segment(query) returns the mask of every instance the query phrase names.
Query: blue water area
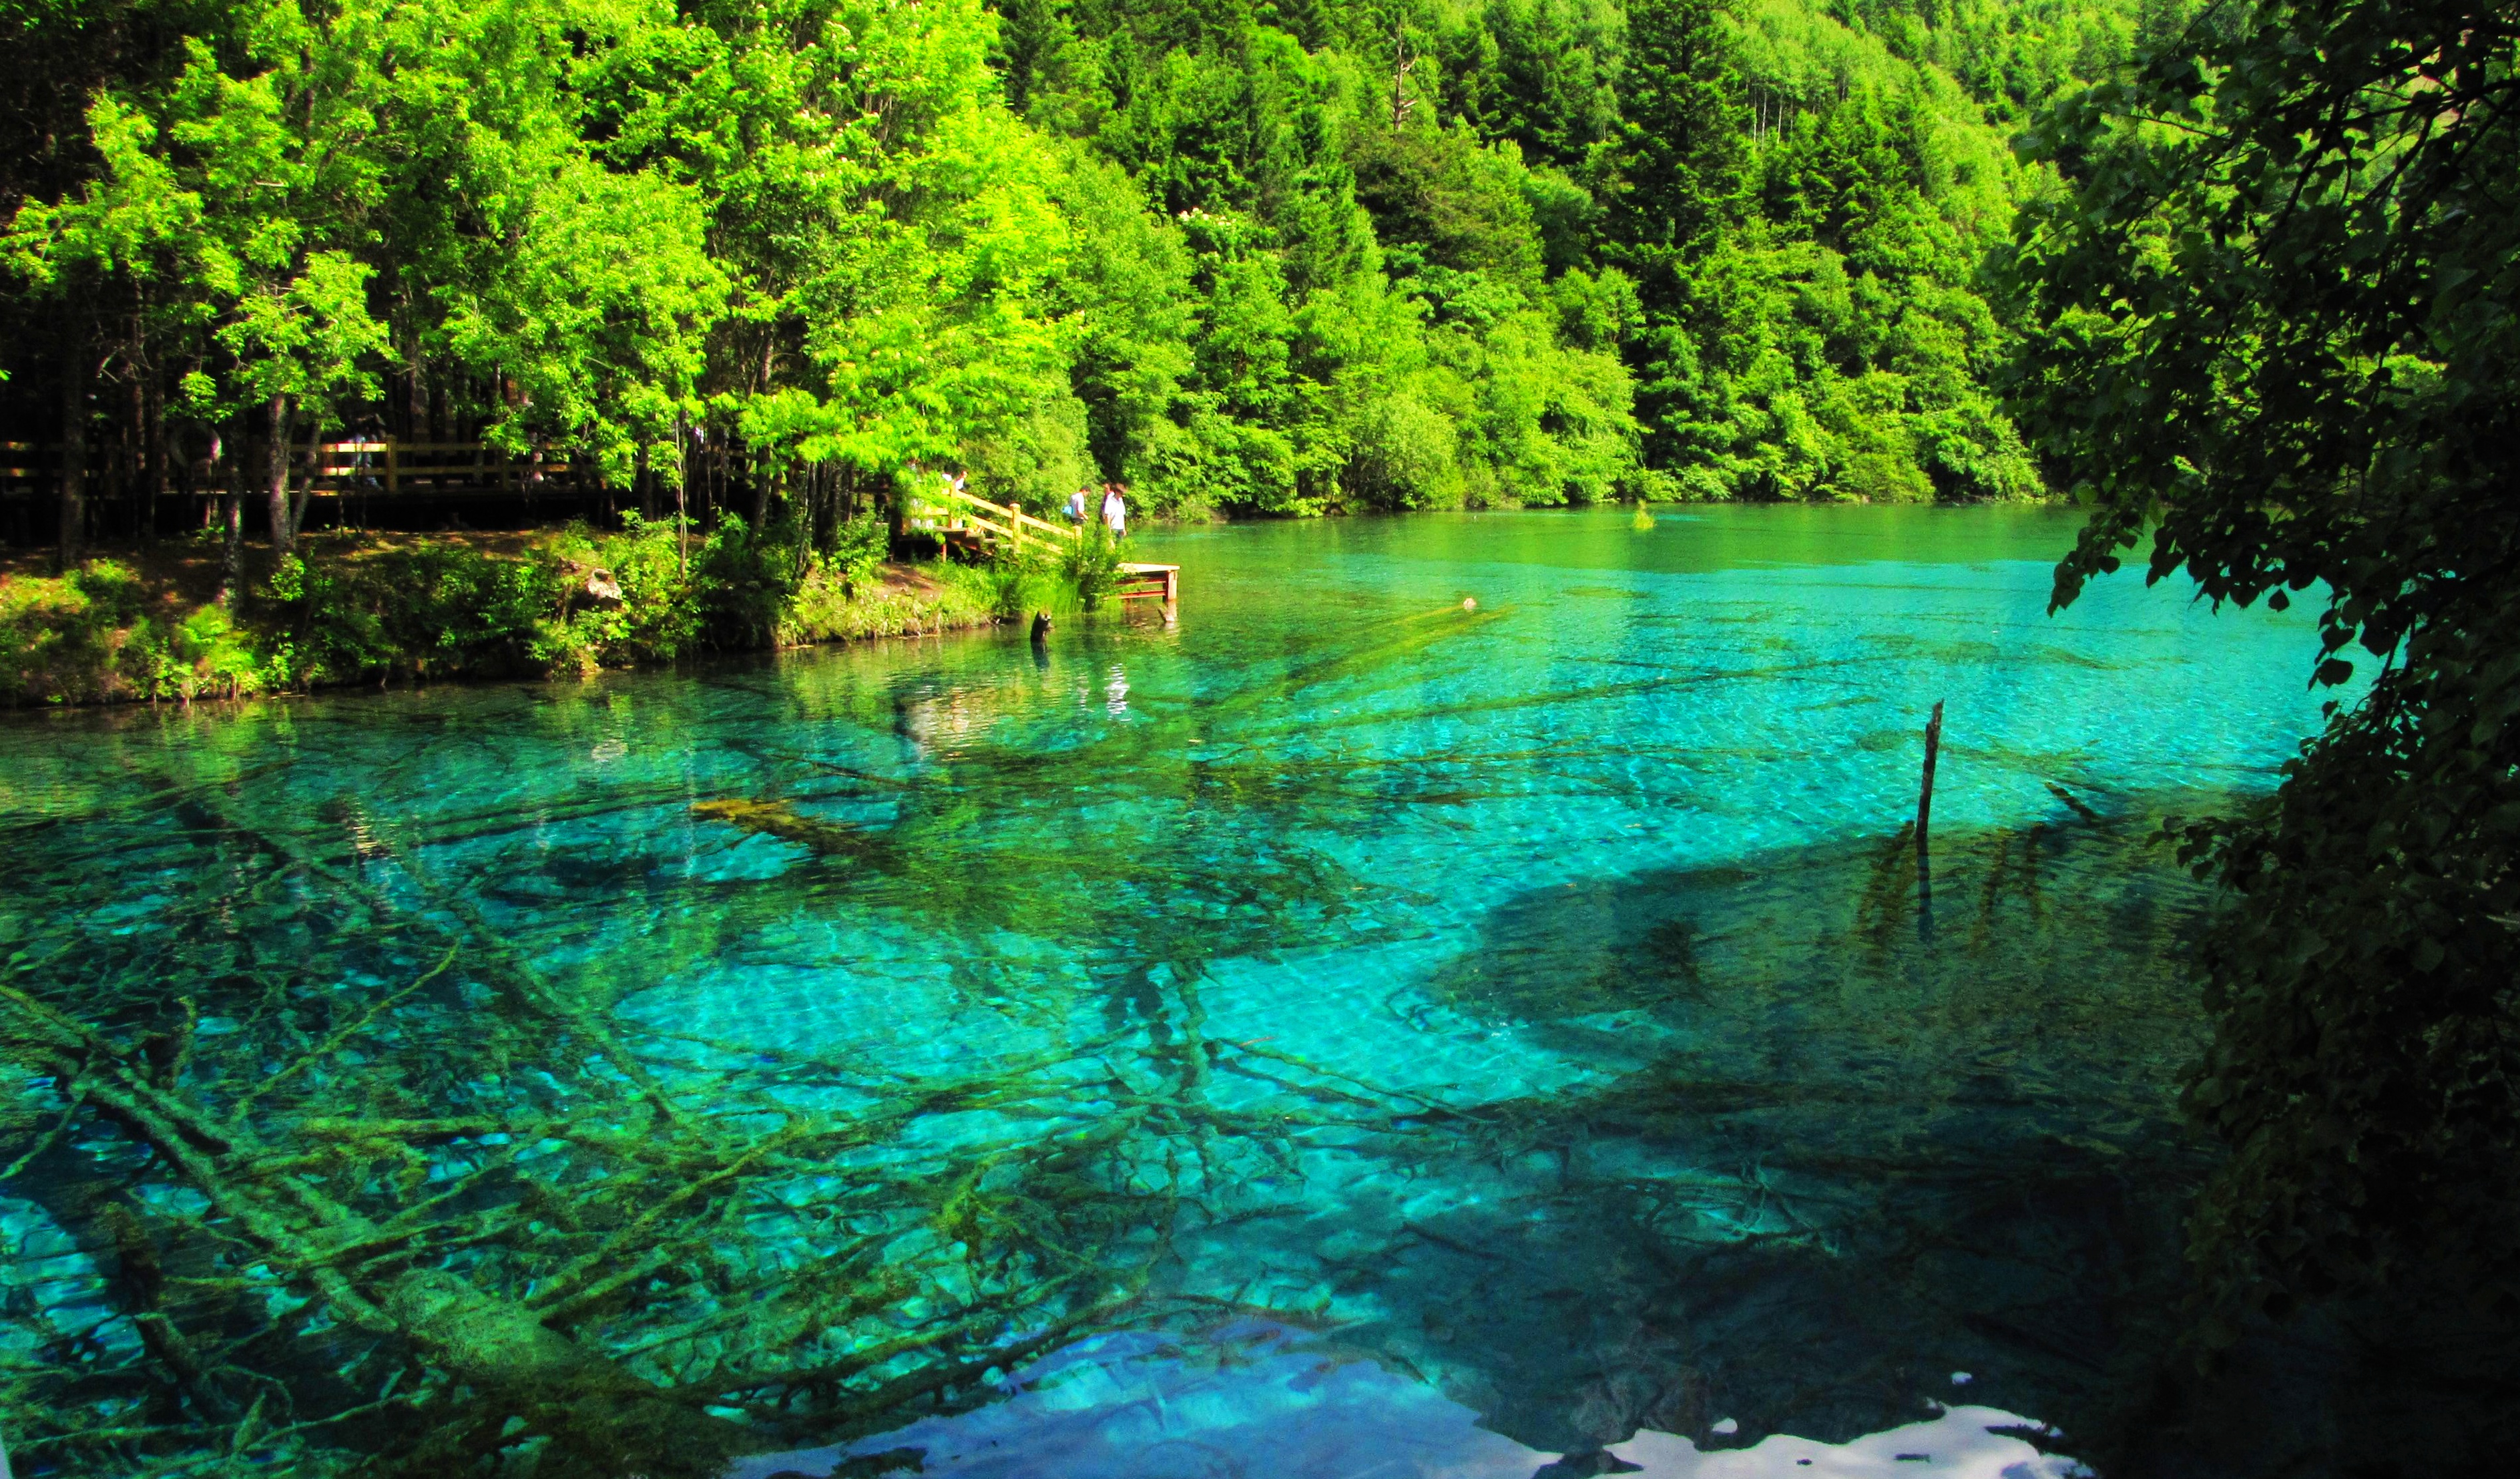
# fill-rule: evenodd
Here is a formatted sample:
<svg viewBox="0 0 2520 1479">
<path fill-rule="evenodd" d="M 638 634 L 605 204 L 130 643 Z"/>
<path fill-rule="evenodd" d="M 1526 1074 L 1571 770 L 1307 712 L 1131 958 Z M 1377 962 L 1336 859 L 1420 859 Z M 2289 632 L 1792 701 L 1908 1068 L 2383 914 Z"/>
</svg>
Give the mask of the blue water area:
<svg viewBox="0 0 2520 1479">
<path fill-rule="evenodd" d="M 1967 1371 L 1969 1401 L 2074 1425 L 2107 1409 L 2176 1305 L 2180 1203 L 2211 1160 L 2174 1104 L 2203 1028 L 2186 948 L 2214 903 L 2159 838 L 2162 819 L 2247 805 L 2320 721 L 2309 618 L 2225 609 L 2120 575 L 2049 616 L 2051 571 L 2077 521 L 2046 509 L 1712 508 L 1637 523 L 1625 511 L 1440 515 L 1163 531 L 1135 551 L 1185 568 L 1178 624 L 1146 608 L 1067 620 L 1039 647 L 1011 631 L 788 653 L 671 673 L 18 718 L 0 726 L 0 1024 L 23 1087 L 1 1130 L 1 1348 L 24 1417 L 1 1427 L 23 1472 L 127 1472 L 134 1456 L 229 1449 L 315 1474 L 372 1453 L 541 1454 L 547 1473 L 707 1471 L 746 1450 L 874 1454 L 945 1421 L 983 1421 L 1000 1453 L 1073 1441 L 1070 1418 L 1028 1429 L 1005 1373 L 1080 1350 L 1211 1363 L 1254 1328 L 1304 1333 L 1402 1428 L 1417 1410 L 1547 1456 L 1668 1435 L 1712 1448 L 1843 1442 L 1915 1422 Z M 1945 708 L 1926 867 L 1912 838 L 1927 712 Z"/>
</svg>

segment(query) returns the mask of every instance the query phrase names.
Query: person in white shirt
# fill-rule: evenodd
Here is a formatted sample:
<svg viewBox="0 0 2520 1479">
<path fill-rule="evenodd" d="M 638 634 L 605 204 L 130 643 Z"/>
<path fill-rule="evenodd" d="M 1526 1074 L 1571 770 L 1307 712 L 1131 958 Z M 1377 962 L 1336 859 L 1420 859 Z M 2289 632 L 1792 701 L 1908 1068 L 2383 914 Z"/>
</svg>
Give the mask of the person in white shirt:
<svg viewBox="0 0 2520 1479">
<path fill-rule="evenodd" d="M 1125 502 L 1120 485 L 1116 484 L 1106 484 L 1100 512 L 1102 519 L 1115 540 L 1126 534 L 1126 513 Z"/>
<path fill-rule="evenodd" d="M 1071 522 L 1081 525 L 1086 522 L 1087 512 L 1088 489 L 1081 485 L 1078 489 L 1072 492 L 1065 505 L 1065 511 Z"/>
</svg>

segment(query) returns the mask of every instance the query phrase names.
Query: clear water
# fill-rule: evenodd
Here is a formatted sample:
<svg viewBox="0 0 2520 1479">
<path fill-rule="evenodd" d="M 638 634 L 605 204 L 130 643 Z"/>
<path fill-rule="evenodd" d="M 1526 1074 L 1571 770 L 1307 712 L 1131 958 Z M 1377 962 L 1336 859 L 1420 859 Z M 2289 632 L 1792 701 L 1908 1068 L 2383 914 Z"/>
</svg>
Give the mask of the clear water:
<svg viewBox="0 0 2520 1479">
<path fill-rule="evenodd" d="M 0 935 L 20 1100 L 0 1128 L 5 1371 L 22 1415 L 0 1421 L 22 1472 L 125 1472 L 134 1456 L 234 1448 L 310 1473 L 514 1402 L 479 1374 L 507 1359 L 412 1326 L 410 1271 L 440 1268 L 708 1415 L 690 1453 L 812 1447 L 971 1407 L 1019 1360 L 1102 1337 L 1199 1344 L 1203 1330 L 1288 1330 L 1545 1455 L 1668 1432 L 1717 1447 L 1880 1432 L 1956 1396 L 2076 1425 L 2101 1419 L 2175 1301 L 2179 1199 L 2207 1162 L 2172 1102 L 2200 1028 L 2181 951 L 2211 901 L 2153 838 L 2161 821 L 2259 795 L 2318 720 L 2307 618 L 2223 611 L 2119 577 L 2048 618 L 2049 569 L 2075 525 L 2042 510 L 1715 509 L 1633 529 L 1624 513 L 1444 516 L 1167 532 L 1139 544 L 1187 572 L 1179 625 L 1102 614 L 1029 643 L 994 632 L 567 683 L 347 695 L 257 706 L 28 716 L 0 724 Z M 62 1096 L 64 1053 L 112 1090 L 236 1132 L 200 1172 L 138 1148 L 144 1128 Z M 1927 709 L 1947 704 L 1927 888 L 1907 844 Z M 510 1422 L 523 1451 L 589 1452 L 588 1423 Z"/>
</svg>

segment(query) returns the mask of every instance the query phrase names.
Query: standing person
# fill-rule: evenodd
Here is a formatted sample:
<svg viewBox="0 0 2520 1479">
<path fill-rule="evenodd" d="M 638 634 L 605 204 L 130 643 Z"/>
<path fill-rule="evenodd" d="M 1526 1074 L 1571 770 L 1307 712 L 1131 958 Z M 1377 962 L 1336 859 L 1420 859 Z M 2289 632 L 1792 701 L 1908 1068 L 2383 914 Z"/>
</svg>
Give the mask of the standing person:
<svg viewBox="0 0 2520 1479">
<path fill-rule="evenodd" d="M 1065 505 L 1066 516 L 1074 523 L 1080 526 L 1086 522 L 1087 510 L 1088 488 L 1081 485 L 1078 488 L 1072 492 Z"/>
<path fill-rule="evenodd" d="M 1121 485 L 1116 484 L 1106 484 L 1101 510 L 1102 521 L 1115 540 L 1124 537 L 1126 532 L 1126 507 Z"/>
</svg>

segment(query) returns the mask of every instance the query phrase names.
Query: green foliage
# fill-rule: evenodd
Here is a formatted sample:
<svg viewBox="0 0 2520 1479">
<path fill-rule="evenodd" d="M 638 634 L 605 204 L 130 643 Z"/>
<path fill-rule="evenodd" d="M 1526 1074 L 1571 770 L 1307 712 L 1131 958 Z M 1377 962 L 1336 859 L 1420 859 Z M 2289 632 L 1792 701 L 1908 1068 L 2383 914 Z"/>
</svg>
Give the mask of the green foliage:
<svg viewBox="0 0 2520 1479">
<path fill-rule="evenodd" d="M 1019 622 L 1043 604 L 1041 597 L 1049 589 L 1050 565 L 1047 559 L 1018 547 L 1000 551 L 997 557 L 973 569 L 971 581 L 988 612 L 1000 622 Z"/>
<path fill-rule="evenodd" d="M 2027 117 L 2036 107 L 2078 85 L 2116 74 L 2139 52 L 2172 39 L 2199 7 L 2191 0 L 1833 0 L 1828 13 L 1852 27 L 1876 35 L 1903 61 L 1930 65 L 1961 83 L 1999 119 L 2008 122 Z"/>
<path fill-rule="evenodd" d="M 290 655 L 286 649 L 258 648 L 214 605 L 176 616 L 150 598 L 145 584 L 131 568 L 113 561 L 97 559 L 60 578 L 15 577 L 0 580 L 0 702 L 82 702 L 120 699 L 186 700 L 202 695 L 240 696 L 256 694 L 289 681 Z"/>
<path fill-rule="evenodd" d="M 236 606 L 195 605 L 123 564 L 94 559 L 65 578 L 12 578 L 0 582 L 0 704 L 234 697 L 341 684 L 591 673 L 604 669 L 665 664 L 711 651 L 976 626 L 1044 605 L 1074 608 L 1073 578 L 1041 563 L 917 570 L 883 566 L 888 531 L 878 516 L 844 523 L 833 554 L 816 554 L 780 530 L 758 538 L 737 519 L 703 534 L 631 517 L 620 532 L 573 527 L 520 545 L 433 538 L 381 543 L 328 536 L 283 559 Z"/>
<path fill-rule="evenodd" d="M 1083 610 L 1093 611 L 1117 591 L 1120 581 L 1118 543 L 1103 525 L 1090 524 L 1062 557 L 1059 569 L 1061 577 Z"/>
<path fill-rule="evenodd" d="M 1652 458 L 1689 495 L 1913 501 L 2033 497 L 2043 491 L 2037 470 L 1986 386 L 2008 342 L 1986 299 L 1979 263 L 2025 183 L 1972 101 L 1944 75 L 1898 61 L 1881 43 L 1793 3 L 1772 3 L 1732 21 L 1702 4 L 1659 4 L 1636 9 L 1631 53 L 1660 57 L 1670 81 L 1632 108 L 1616 255 L 1639 280 L 1644 323 L 1635 343 Z"/>
<path fill-rule="evenodd" d="M 1582 254 L 1592 198 L 1554 163 L 1527 164 L 1521 145 L 1446 115 L 1440 66 L 1421 55 L 1394 94 L 1372 81 L 1390 44 L 1380 22 L 1322 13 L 1306 34 L 1174 7 L 1021 13 L 1022 39 L 1008 55 L 1011 84 L 1036 128 L 1072 140 L 1064 204 L 1082 221 L 1066 292 L 1082 318 L 1084 343 L 1070 373 L 1097 463 L 1155 511 L 1311 514 L 1335 508 L 1546 503 L 1600 498 L 1637 474 L 1630 389 L 1611 343 L 1576 341 L 1548 287 L 1552 251 L 1562 268 Z M 1532 118 L 1501 91 L 1475 104 L 1484 116 Z M 1406 45 L 1434 49 L 1440 37 L 1411 22 Z M 1591 17 L 1598 40 L 1608 12 Z"/>
<path fill-rule="evenodd" d="M 19 313 L 36 375 L 71 373 L 80 354 L 160 383 L 164 405 L 249 483 L 272 429 L 338 428 L 395 406 L 409 383 L 511 454 L 548 453 L 613 486 L 674 487 L 695 456 L 755 489 L 749 521 L 829 531 L 829 514 L 794 510 L 799 487 L 880 491 L 915 467 L 961 467 L 983 496 L 1046 512 L 1080 483 L 1126 481 L 1142 512 L 1194 515 L 1582 502 L 1677 489 L 1707 496 L 1971 499 L 2037 495 L 2041 481 L 1986 384 L 2006 347 L 1980 266 L 2038 176 L 2011 162 L 1995 125 L 2073 79 L 2108 73 L 2139 36 L 2175 33 L 2176 0 L 1489 0 L 1474 6 L 1335 0 L 1279 13 L 1172 0 L 1071 6 L 1057 0 L 778 0 L 767 6 L 587 6 L 556 0 L 474 13 L 434 0 L 359 0 L 326 19 L 267 0 L 207 0 L 167 14 L 162 60 L 97 78 L 85 106 L 83 165 L 22 199 L 5 238 Z M 762 634 L 769 603 L 705 619 Z M 71 32 L 35 22 L 33 42 L 76 52 Z M 112 322 L 53 309 L 112 301 Z M 776 583 L 768 558 L 734 583 Z"/>
<path fill-rule="evenodd" d="M 304 682 L 346 682 L 374 675 L 501 674 L 535 670 L 541 628 L 560 604 L 554 571 L 538 563 L 501 558 L 459 546 L 429 544 L 364 553 L 338 562 L 286 558 L 264 591 L 270 624 L 288 640 L 293 676 Z"/>
<path fill-rule="evenodd" d="M 1515 142 L 1525 156 L 1571 173 L 1583 173 L 1594 153 L 1619 136 L 1622 120 L 1620 87 L 1627 70 L 1627 16 L 1614 0 L 1490 0 L 1484 11 L 1472 10 L 1461 25 L 1443 31 L 1440 40 L 1445 114 L 1468 120 L 1482 137 Z"/>
<path fill-rule="evenodd" d="M 655 10 L 550 4 L 483 11 L 423 0 L 361 0 L 320 21 L 296 6 L 245 1 L 188 10 L 179 71 L 99 88 L 87 117 L 98 165 L 77 189 L 22 205 L 7 236 L 8 254 L 30 292 L 70 297 L 115 286 L 138 300 L 142 330 L 176 367 L 183 412 L 214 425 L 264 402 L 328 428 L 377 401 L 381 373 L 402 358 L 395 342 L 498 384 L 488 435 L 513 449 L 555 437 L 586 449 L 615 478 L 627 474 L 634 445 L 661 445 L 700 368 L 700 336 L 722 311 L 724 276 L 701 249 L 702 213 L 695 191 L 661 171 L 608 169 L 587 133 L 575 56 L 607 57 L 669 23 Z"/>
<path fill-rule="evenodd" d="M 836 532 L 828 562 L 849 581 L 862 583 L 872 579 L 878 568 L 886 557 L 889 549 L 889 530 L 881 515 L 872 512 L 848 519 Z"/>
<path fill-rule="evenodd" d="M 2148 537 L 2150 579 L 2186 570 L 2213 601 L 2322 602 L 2317 683 L 2344 685 L 2367 653 L 2380 674 L 2290 766 L 2272 811 L 2190 830 L 2187 855 L 2232 888 L 2236 903 L 2205 949 L 2216 1037 L 2188 1100 L 2233 1150 L 2197 1211 L 2193 1254 L 2216 1298 L 2219 1335 L 2247 1307 L 2281 1313 L 2306 1296 L 2440 1280 L 2485 1311 L 2520 1317 L 2520 609 L 2509 575 L 2520 541 L 2509 492 L 2520 433 L 2520 221 L 2503 198 L 2520 158 L 2520 117 L 2510 104 L 2520 46 L 2499 12 L 2377 0 L 2313 7 L 2270 1 L 2214 11 L 2149 55 L 2138 74 L 2060 103 L 2037 140 L 2072 183 L 2026 215 L 2018 253 L 2025 318 L 2016 403 L 2094 516 L 2057 580 L 2058 605 Z"/>
<path fill-rule="evenodd" d="M 632 515 L 619 534 L 600 534 L 580 527 L 566 532 L 543 551 L 555 617 L 543 626 L 533 655 L 550 665 L 586 670 L 601 667 L 669 662 L 700 649 L 710 597 L 708 546 L 704 540 L 690 540 L 669 521 L 646 522 Z M 609 578 L 620 593 L 617 602 L 590 597 L 586 586 L 598 572 Z"/>
<path fill-rule="evenodd" d="M 850 579 L 826 561 L 809 563 L 779 622 L 776 636 L 782 645 L 925 633 L 983 625 L 1000 619 L 991 599 L 993 578 L 987 567 L 940 565 L 912 573 L 908 578 L 876 584 Z"/>
</svg>

